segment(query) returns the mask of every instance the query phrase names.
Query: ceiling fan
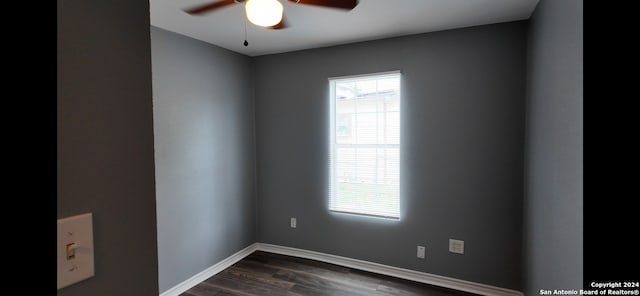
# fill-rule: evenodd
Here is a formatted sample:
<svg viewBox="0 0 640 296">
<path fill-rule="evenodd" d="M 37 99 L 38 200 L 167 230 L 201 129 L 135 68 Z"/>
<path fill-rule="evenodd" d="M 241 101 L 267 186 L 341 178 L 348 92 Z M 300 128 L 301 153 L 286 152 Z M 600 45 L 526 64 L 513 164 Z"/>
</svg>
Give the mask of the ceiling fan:
<svg viewBox="0 0 640 296">
<path fill-rule="evenodd" d="M 235 4 L 245 3 L 245 8 L 247 19 L 253 24 L 270 29 L 282 29 L 288 27 L 283 15 L 283 7 L 279 0 L 220 0 L 212 2 L 183 10 L 190 15 L 199 15 L 211 12 L 218 9 Z M 331 8 L 350 10 L 354 9 L 358 4 L 358 0 L 287 0 L 288 2 L 305 5 L 312 5 Z"/>
</svg>

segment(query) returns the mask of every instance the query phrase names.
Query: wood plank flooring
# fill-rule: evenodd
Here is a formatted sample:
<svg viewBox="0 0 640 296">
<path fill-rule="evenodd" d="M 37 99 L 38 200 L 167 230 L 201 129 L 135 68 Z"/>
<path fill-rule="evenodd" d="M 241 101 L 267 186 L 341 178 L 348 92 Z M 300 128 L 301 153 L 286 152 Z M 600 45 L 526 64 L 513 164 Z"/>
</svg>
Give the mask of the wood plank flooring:
<svg viewBox="0 0 640 296">
<path fill-rule="evenodd" d="M 221 296 L 236 295 L 249 296 L 278 295 L 301 296 L 331 295 L 342 296 L 366 296 L 389 295 L 410 296 L 414 295 L 437 296 L 453 295 L 460 296 L 473 294 L 457 291 L 368 272 L 312 260 L 264 252 L 256 251 L 228 268 L 204 281 L 182 294 L 180 296 Z"/>
</svg>

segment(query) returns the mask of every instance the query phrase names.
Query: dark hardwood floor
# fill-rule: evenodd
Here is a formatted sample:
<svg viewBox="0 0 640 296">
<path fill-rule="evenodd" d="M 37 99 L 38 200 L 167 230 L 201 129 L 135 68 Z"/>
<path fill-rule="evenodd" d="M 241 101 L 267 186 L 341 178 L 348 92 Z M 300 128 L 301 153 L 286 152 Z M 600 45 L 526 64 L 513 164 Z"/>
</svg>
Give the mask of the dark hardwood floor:
<svg viewBox="0 0 640 296">
<path fill-rule="evenodd" d="M 374 295 L 420 295 L 433 296 L 456 295 L 476 295 L 467 293 L 363 271 L 312 260 L 264 252 L 256 251 L 230 267 L 185 292 L 180 296 L 259 295 L 305 295 L 361 295 L 365 296 Z"/>
</svg>

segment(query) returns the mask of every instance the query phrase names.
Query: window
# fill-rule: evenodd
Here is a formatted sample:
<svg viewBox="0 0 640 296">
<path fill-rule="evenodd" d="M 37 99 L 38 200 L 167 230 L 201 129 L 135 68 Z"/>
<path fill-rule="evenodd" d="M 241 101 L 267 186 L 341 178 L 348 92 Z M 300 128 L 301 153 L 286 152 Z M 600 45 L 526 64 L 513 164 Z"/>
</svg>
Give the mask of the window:
<svg viewBox="0 0 640 296">
<path fill-rule="evenodd" d="M 333 211 L 389 218 L 400 218 L 400 146 L 401 112 L 400 72 L 390 72 L 354 77 L 330 78 L 330 162 L 329 209 Z"/>
</svg>

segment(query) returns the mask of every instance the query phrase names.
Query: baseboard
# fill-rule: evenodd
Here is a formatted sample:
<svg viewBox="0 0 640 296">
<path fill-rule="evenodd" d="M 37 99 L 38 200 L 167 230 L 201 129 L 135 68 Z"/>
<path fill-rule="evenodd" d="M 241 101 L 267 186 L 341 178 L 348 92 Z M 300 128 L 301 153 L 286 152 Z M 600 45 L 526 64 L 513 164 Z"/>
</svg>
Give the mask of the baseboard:
<svg viewBox="0 0 640 296">
<path fill-rule="evenodd" d="M 160 294 L 160 296 L 177 296 L 203 281 L 227 268 L 257 250 L 279 254 L 315 260 L 347 267 L 395 277 L 442 287 L 481 295 L 496 296 L 524 296 L 523 292 L 478 283 L 447 277 L 411 270 L 345 257 L 312 251 L 276 245 L 261 243 L 255 243 L 221 261 L 181 283 Z"/>
<path fill-rule="evenodd" d="M 483 295 L 510 296 L 524 296 L 522 292 L 458 279 L 431 274 L 376 263 L 344 257 L 312 251 L 275 245 L 260 243 L 256 243 L 257 250 L 274 253 L 310 259 L 343 266 L 404 279 L 467 292 Z"/>
<path fill-rule="evenodd" d="M 210 277 L 218 273 L 244 258 L 254 252 L 257 248 L 257 244 L 254 243 L 217 263 L 192 277 L 177 285 L 160 294 L 160 296 L 178 296 L 193 287 Z"/>
</svg>

